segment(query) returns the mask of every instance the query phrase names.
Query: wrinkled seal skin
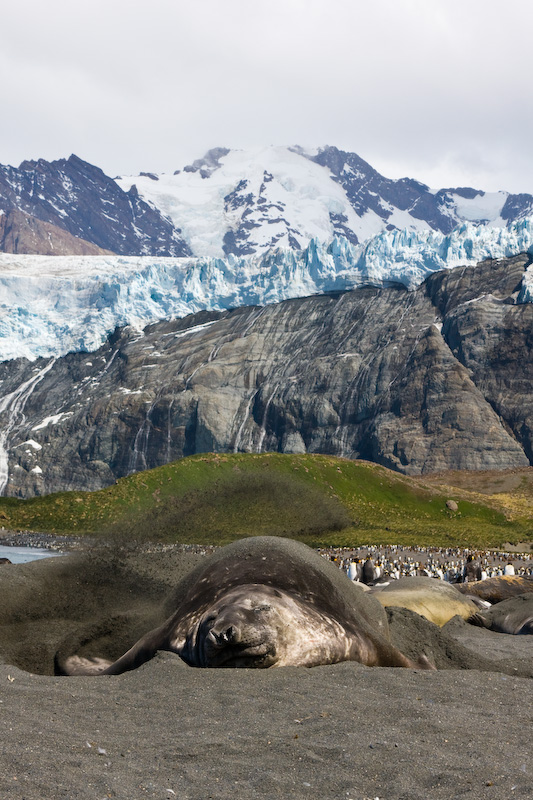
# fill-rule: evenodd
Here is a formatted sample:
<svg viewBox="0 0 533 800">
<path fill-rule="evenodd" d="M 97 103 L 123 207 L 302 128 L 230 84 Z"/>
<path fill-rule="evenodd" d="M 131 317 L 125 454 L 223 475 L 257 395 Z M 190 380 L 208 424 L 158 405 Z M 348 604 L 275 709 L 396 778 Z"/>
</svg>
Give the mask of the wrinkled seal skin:
<svg viewBox="0 0 533 800">
<path fill-rule="evenodd" d="M 303 544 L 279 537 L 254 537 L 236 542 L 216 552 L 180 582 L 171 601 L 175 611 L 160 627 L 146 634 L 127 652 L 113 663 L 97 658 L 63 657 L 56 654 L 56 673 L 68 675 L 115 675 L 134 669 L 153 657 L 158 650 L 176 652 L 188 665 L 196 667 L 250 667 L 313 666 L 351 660 L 370 666 L 388 666 L 432 668 L 424 656 L 417 664 L 404 656 L 389 640 L 386 612 L 376 599 L 363 592 L 335 567 Z"/>
<path fill-rule="evenodd" d="M 527 593 L 500 602 L 485 611 L 479 612 L 472 616 L 468 621 L 473 624 L 496 632 L 514 635 L 533 635 L 533 593 Z"/>
</svg>

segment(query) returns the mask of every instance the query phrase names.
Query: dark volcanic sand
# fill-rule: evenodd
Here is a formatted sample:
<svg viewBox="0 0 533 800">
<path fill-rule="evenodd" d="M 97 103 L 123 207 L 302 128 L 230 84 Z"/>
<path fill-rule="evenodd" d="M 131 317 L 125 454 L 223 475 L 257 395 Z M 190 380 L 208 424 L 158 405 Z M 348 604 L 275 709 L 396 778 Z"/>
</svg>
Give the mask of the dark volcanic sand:
<svg viewBox="0 0 533 800">
<path fill-rule="evenodd" d="M 103 555 L 75 556 L 0 568 L 0 699 L 0 797 L 33 800 L 68 798 L 179 798 L 183 800 L 270 798 L 417 800 L 461 798 L 533 798 L 532 728 L 532 681 L 533 669 L 533 637 L 512 637 L 473 627 L 455 619 L 441 630 L 409 612 L 393 610 L 390 615 L 393 641 L 407 653 L 427 652 L 441 669 L 435 672 L 363 667 L 353 662 L 311 669 L 291 668 L 264 670 L 201 670 L 189 668 L 174 654 L 161 654 L 137 670 L 117 677 L 66 678 L 52 676 L 54 654 L 59 647 L 77 647 L 90 627 L 97 642 L 92 653 L 114 657 L 166 615 L 165 601 L 178 581 L 202 556 L 168 553 L 131 555 L 110 551 Z"/>
</svg>

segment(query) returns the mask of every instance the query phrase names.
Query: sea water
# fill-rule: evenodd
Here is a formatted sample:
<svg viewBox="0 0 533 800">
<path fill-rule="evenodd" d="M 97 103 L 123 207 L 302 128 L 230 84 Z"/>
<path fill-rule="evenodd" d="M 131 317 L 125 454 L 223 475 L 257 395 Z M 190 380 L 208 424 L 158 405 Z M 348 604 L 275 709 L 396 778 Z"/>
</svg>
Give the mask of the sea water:
<svg viewBox="0 0 533 800">
<path fill-rule="evenodd" d="M 33 560 L 62 555 L 62 553 L 45 549 L 29 547 L 5 546 L 0 546 L 0 558 L 7 558 L 14 564 L 26 563 Z"/>
</svg>

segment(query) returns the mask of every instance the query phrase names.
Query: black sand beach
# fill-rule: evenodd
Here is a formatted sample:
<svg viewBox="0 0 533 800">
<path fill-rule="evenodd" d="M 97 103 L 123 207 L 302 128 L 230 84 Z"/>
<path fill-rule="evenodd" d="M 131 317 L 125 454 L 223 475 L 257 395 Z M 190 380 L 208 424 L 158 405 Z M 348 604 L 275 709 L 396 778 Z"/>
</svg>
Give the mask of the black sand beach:
<svg viewBox="0 0 533 800">
<path fill-rule="evenodd" d="M 142 633 L 166 617 L 172 587 L 203 557 L 193 553 L 139 553 L 107 550 L 0 569 L 0 725 L 2 740 L 0 767 L 1 796 L 18 800 L 46 800 L 50 798 L 179 798 L 185 800 L 274 797 L 291 798 L 409 800 L 451 798 L 532 798 L 533 766 L 531 757 L 533 646 L 530 636 L 509 636 L 470 626 L 456 618 L 441 630 L 406 610 L 389 613 L 393 642 L 408 654 L 426 651 L 439 668 L 433 671 L 365 667 L 351 662 L 326 667 L 259 670 L 201 670 L 188 667 L 175 655 L 164 653 L 136 670 L 117 677 L 53 677 L 53 659 L 57 649 L 79 646 L 85 636 L 96 640 L 94 654 L 116 657 Z"/>
</svg>

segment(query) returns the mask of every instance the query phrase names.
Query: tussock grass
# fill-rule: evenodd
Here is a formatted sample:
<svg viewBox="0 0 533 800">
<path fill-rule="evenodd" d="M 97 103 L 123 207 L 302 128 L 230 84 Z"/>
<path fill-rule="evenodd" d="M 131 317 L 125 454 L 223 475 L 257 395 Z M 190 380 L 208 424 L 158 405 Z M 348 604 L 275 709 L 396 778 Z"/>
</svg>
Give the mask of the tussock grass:
<svg viewBox="0 0 533 800">
<path fill-rule="evenodd" d="M 114 535 L 132 536 L 137 540 L 155 539 L 161 542 L 192 542 L 200 544 L 227 543 L 237 538 L 256 535 L 279 535 L 306 540 L 320 537 L 334 531 L 341 531 L 351 527 L 352 521 L 348 509 L 338 498 L 312 486 L 293 476 L 272 471 L 243 471 L 239 469 L 222 475 L 203 488 L 189 490 L 182 496 L 168 495 L 149 511 L 127 516 L 112 526 L 111 531 Z"/>
<path fill-rule="evenodd" d="M 121 479 L 114 485 L 96 492 L 65 492 L 25 501 L 0 497 L 0 524 L 7 528 L 74 534 L 88 534 L 127 540 L 222 544 L 243 536 L 266 534 L 291 536 L 314 546 L 351 546 L 378 543 L 410 544 L 444 546 L 497 547 L 503 543 L 531 540 L 532 508 L 523 502 L 523 481 L 517 481 L 517 492 L 522 492 L 519 503 L 511 503 L 514 514 L 509 514 L 509 484 L 506 480 L 500 503 L 497 495 L 467 490 L 468 480 L 450 479 L 451 473 L 426 479 L 406 477 L 371 463 L 317 455 L 263 454 L 198 455 Z M 446 506 L 446 499 L 456 499 L 460 510 L 452 512 Z"/>
</svg>

